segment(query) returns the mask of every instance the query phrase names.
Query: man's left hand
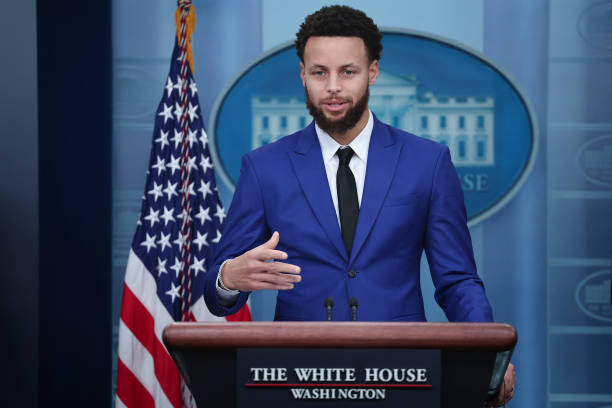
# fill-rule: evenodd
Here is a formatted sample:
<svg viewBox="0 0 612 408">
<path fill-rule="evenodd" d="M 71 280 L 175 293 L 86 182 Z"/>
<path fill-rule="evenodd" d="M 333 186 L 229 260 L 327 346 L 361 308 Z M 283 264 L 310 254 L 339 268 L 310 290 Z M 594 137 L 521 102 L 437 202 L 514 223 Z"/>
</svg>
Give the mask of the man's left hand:
<svg viewBox="0 0 612 408">
<path fill-rule="evenodd" d="M 513 398 L 515 388 L 516 380 L 516 376 L 513 364 L 510 362 L 504 376 L 503 382 L 501 385 L 500 390 L 496 398 L 489 402 L 490 406 L 498 407 L 504 405 L 508 402 Z"/>
</svg>

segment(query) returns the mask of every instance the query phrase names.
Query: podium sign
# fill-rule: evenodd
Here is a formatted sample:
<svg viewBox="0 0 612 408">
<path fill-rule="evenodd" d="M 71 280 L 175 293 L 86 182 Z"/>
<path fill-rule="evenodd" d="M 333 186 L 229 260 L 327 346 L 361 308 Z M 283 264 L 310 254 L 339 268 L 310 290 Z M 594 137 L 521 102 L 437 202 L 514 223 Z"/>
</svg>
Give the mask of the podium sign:
<svg viewBox="0 0 612 408">
<path fill-rule="evenodd" d="M 342 348 L 306 349 L 242 348 L 237 350 L 236 389 L 236 407 L 241 408 L 268 408 L 271 400 L 281 406 L 319 407 L 333 405 L 347 407 L 389 407 L 406 406 L 440 408 L 440 350 L 382 349 L 346 349 Z"/>
<path fill-rule="evenodd" d="M 510 325 L 494 323 L 322 322 L 245 322 L 212 323 L 174 323 L 165 328 L 163 336 L 166 345 L 199 406 L 239 407 L 243 408 L 268 407 L 273 403 L 285 407 L 389 407 L 393 406 L 451 408 L 481 406 L 497 392 L 517 338 L 516 331 Z"/>
</svg>

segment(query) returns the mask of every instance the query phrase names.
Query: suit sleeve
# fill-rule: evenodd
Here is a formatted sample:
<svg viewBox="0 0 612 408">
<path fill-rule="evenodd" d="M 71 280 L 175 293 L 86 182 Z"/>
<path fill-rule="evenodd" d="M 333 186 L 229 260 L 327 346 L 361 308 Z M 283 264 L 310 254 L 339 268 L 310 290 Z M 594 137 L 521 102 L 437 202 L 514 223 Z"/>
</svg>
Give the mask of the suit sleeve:
<svg viewBox="0 0 612 408">
<path fill-rule="evenodd" d="M 435 299 L 444 311 L 449 321 L 492 321 L 493 317 L 491 308 L 486 296 L 483 284 L 476 271 L 470 234 L 467 227 L 466 212 L 463 193 L 456 170 L 451 161 L 449 150 L 445 147 L 439 155 L 434 173 L 430 201 L 425 240 L 425 250 L 435 288 Z"/>
<path fill-rule="evenodd" d="M 264 243 L 271 236 L 266 220 L 262 193 L 259 181 L 249 156 L 245 155 L 242 160 L 241 173 L 225 223 L 222 237 L 213 257 L 214 261 L 209 266 L 204 287 L 204 295 L 207 306 L 211 313 L 218 316 L 224 316 L 236 313 L 247 301 L 250 292 L 241 292 L 235 304 L 230 307 L 225 307 L 219 303 L 216 290 L 216 279 L 220 265 L 227 259 L 236 257 L 251 249 Z"/>
</svg>

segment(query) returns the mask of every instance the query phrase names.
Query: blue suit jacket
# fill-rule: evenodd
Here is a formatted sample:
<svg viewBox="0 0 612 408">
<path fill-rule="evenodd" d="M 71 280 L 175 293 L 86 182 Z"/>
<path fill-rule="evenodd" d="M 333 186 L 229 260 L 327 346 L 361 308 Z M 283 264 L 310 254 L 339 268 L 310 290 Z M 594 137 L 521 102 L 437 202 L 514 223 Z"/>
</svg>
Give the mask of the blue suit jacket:
<svg viewBox="0 0 612 408">
<path fill-rule="evenodd" d="M 448 147 L 393 128 L 375 119 L 370 143 L 364 188 L 352 252 L 349 258 L 343 243 L 327 180 L 321 151 L 313 123 L 303 130 L 251 152 L 243 156 L 241 174 L 224 227 L 224 232 L 206 276 L 205 301 L 213 314 L 222 315 L 235 313 L 247 301 L 248 293 L 241 293 L 235 307 L 227 308 L 218 303 L 216 293 L 216 276 L 221 263 L 263 243 L 277 230 L 280 234 L 279 249 L 289 254 L 288 262 L 301 266 L 303 280 L 291 290 L 278 292 L 275 320 L 325 320 L 324 298 L 334 298 L 333 320 L 351 320 L 349 298 L 356 297 L 359 303 L 359 321 L 424 321 L 425 317 L 419 279 L 421 254 L 425 250 L 436 289 L 435 297 L 450 321 L 492 321 L 492 313 L 481 281 L 476 272 L 462 192 L 456 171 L 451 162 Z"/>
</svg>

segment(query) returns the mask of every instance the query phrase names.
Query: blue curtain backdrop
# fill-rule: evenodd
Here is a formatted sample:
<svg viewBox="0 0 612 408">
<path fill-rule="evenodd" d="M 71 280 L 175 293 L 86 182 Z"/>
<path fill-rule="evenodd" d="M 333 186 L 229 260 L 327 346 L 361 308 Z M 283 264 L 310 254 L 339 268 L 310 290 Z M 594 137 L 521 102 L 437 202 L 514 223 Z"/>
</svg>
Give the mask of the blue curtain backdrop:
<svg viewBox="0 0 612 408">
<path fill-rule="evenodd" d="M 365 11 L 379 26 L 419 30 L 442 36 L 476 49 L 510 75 L 529 99 L 537 119 L 540 145 L 535 165 L 518 194 L 496 214 L 471 228 L 477 264 L 495 312 L 496 320 L 514 325 L 519 333 L 519 343 L 514 358 L 519 380 L 513 406 L 538 407 L 602 407 L 612 404 L 612 385 L 608 373 L 612 358 L 606 346 L 612 343 L 612 317 L 609 292 L 612 244 L 612 108 L 608 101 L 612 91 L 612 9 L 611 2 L 580 0 L 569 1 L 519 0 L 511 2 L 435 0 L 425 1 L 340 1 Z M 173 41 L 175 3 L 163 0 L 127 1 L 113 1 L 113 74 L 114 78 L 113 185 L 113 288 L 114 346 L 125 262 L 138 213 L 150 146 L 154 112 L 164 84 Z M 330 2 L 318 1 L 290 2 L 281 0 L 223 1 L 196 1 L 197 27 L 193 38 L 195 74 L 206 124 L 216 98 L 247 62 L 277 45 L 292 39 L 303 17 Z M 252 296 L 252 310 L 255 320 L 271 320 L 275 294 L 261 292 Z M 425 276 L 422 282 L 429 320 L 444 320 L 444 315 L 434 303 L 432 282 Z M 228 207 L 231 200 L 231 189 L 218 179 L 222 201 Z"/>
</svg>

